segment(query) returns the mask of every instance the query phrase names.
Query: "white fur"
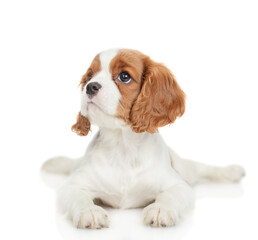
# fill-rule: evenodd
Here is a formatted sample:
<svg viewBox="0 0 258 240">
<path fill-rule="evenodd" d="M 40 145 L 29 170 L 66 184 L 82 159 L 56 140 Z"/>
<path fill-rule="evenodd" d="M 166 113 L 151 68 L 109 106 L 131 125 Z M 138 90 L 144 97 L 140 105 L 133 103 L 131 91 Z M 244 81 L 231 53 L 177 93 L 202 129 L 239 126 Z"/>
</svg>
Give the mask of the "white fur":
<svg viewBox="0 0 258 240">
<path fill-rule="evenodd" d="M 114 57 L 117 53 L 118 49 L 112 49 L 101 53 L 100 52 L 101 71 L 96 74 L 86 85 L 83 89 L 81 93 L 81 112 L 83 116 L 87 116 L 90 119 L 91 123 L 101 127 L 115 128 L 120 127 L 126 125 L 122 121 L 116 118 L 115 116 L 121 95 L 117 87 L 112 78 L 109 68 L 109 63 Z M 102 86 L 97 95 L 91 99 L 87 96 L 86 92 L 86 88 L 88 84 L 94 82 L 98 82 Z"/>
<path fill-rule="evenodd" d="M 96 228 L 107 227 L 109 222 L 106 210 L 94 204 L 93 200 L 98 199 L 115 208 L 133 208 L 144 207 L 143 218 L 145 224 L 153 226 L 173 226 L 183 214 L 193 206 L 194 201 L 192 189 L 189 185 L 196 183 L 202 179 L 208 178 L 212 180 L 221 181 L 225 180 L 232 181 L 237 181 L 243 176 L 244 172 L 240 166 L 232 166 L 225 168 L 213 167 L 181 158 L 166 145 L 159 133 L 151 134 L 147 133 L 135 133 L 126 125 L 114 116 L 121 96 L 119 91 L 112 79 L 109 70 L 109 63 L 116 54 L 118 50 L 110 50 L 100 54 L 101 70 L 90 82 L 98 82 L 103 86 L 93 99 L 89 99 L 83 88 L 82 95 L 81 113 L 89 118 L 91 122 L 99 126 L 100 130 L 95 136 L 88 148 L 84 157 L 72 164 L 66 161 L 61 166 L 67 173 L 69 168 L 75 169 L 66 182 L 58 191 L 58 206 L 60 210 L 71 218 L 75 226 L 82 228 Z M 45 164 L 53 171 L 53 167 L 59 168 L 60 158 Z"/>
<path fill-rule="evenodd" d="M 95 109 L 96 107 L 103 111 L 105 114 L 113 117 L 117 111 L 117 107 L 119 103 L 119 100 L 121 96 L 119 91 L 117 87 L 112 78 L 109 68 L 109 64 L 116 54 L 118 50 L 112 49 L 111 50 L 100 53 L 101 70 L 87 83 L 81 93 L 81 111 L 82 115 L 91 117 L 90 116 L 89 112 L 92 107 L 95 115 Z M 98 92 L 98 94 L 91 99 L 87 96 L 86 92 L 86 88 L 88 84 L 93 82 L 98 82 L 102 86 Z M 94 121 L 99 121 L 99 118 L 95 118 L 90 119 L 98 126 L 100 125 Z"/>
</svg>

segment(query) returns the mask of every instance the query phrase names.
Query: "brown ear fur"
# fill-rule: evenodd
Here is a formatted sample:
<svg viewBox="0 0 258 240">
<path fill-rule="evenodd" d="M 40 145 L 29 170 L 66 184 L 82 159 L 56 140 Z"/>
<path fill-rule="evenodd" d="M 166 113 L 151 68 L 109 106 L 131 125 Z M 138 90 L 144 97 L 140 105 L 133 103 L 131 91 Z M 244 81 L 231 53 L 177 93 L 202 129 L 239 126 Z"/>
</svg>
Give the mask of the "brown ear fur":
<svg viewBox="0 0 258 240">
<path fill-rule="evenodd" d="M 130 115 L 131 125 L 132 130 L 138 133 L 146 131 L 150 133 L 158 132 L 158 128 L 174 122 L 176 118 L 182 116 L 185 110 L 185 95 L 179 86 L 175 79 L 175 78 L 168 68 L 161 64 L 153 62 L 148 56 L 145 60 L 145 69 L 143 77 L 143 82 L 140 94 L 135 101 L 132 107 Z"/>
<path fill-rule="evenodd" d="M 89 119 L 85 117 L 79 112 L 77 116 L 77 120 L 75 124 L 71 127 L 72 131 L 76 133 L 80 136 L 87 136 L 90 130 L 91 125 Z"/>
</svg>

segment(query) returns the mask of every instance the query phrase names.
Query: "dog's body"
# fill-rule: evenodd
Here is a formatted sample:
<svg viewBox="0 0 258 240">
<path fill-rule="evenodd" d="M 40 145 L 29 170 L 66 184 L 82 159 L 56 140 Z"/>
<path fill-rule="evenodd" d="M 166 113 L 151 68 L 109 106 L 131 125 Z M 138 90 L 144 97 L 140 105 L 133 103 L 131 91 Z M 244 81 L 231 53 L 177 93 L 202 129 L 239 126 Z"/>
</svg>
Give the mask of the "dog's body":
<svg viewBox="0 0 258 240">
<path fill-rule="evenodd" d="M 71 174 L 68 180 L 58 191 L 58 207 L 71 218 L 77 227 L 99 228 L 108 226 L 108 216 L 104 209 L 94 204 L 94 199 L 100 199 L 103 203 L 116 208 L 132 208 L 145 207 L 143 215 L 145 224 L 153 226 L 173 226 L 182 214 L 194 205 L 193 194 L 190 186 L 205 178 L 217 181 L 237 181 L 243 176 L 244 172 L 240 166 L 231 166 L 224 168 L 214 167 L 181 158 L 167 146 L 157 131 L 157 127 L 163 126 L 174 121 L 176 117 L 182 115 L 184 111 L 184 95 L 174 79 L 170 72 L 162 73 L 165 67 L 153 62 L 147 57 L 138 52 L 130 50 L 122 50 L 122 54 L 117 50 L 110 50 L 100 54 L 97 60 L 90 67 L 92 74 L 86 73 L 81 82 L 82 88 L 82 99 L 81 110 L 76 123 L 72 128 L 80 135 L 87 135 L 90 128 L 90 123 L 96 124 L 100 129 L 89 146 L 84 157 L 76 161 L 63 158 L 55 158 L 45 163 L 44 169 L 50 172 L 67 173 Z M 148 77 L 151 73 L 151 85 L 155 84 L 155 74 L 169 81 L 170 90 L 162 85 L 155 87 L 156 94 L 148 90 L 146 84 Z M 155 95 L 151 106 L 159 105 L 150 109 L 144 98 L 150 93 Z M 162 89 L 165 100 L 157 96 Z M 158 73 L 153 72 L 154 67 L 160 67 Z M 122 69 L 114 70 L 119 64 Z M 138 112 L 144 108 L 144 115 Z M 164 105 L 168 108 L 162 113 Z M 141 68 L 140 61 L 144 62 Z M 173 100 L 169 99 L 171 94 Z M 166 106 L 167 102 L 172 104 Z M 120 55 L 120 59 L 115 59 Z M 128 62 L 132 64 L 125 65 Z"/>
</svg>

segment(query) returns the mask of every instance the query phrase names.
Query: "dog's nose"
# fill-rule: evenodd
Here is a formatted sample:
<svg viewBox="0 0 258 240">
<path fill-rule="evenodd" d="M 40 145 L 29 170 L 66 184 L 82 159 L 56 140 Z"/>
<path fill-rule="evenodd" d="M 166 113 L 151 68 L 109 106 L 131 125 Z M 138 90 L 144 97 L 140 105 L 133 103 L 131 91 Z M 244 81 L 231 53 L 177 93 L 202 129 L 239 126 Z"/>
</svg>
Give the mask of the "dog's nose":
<svg viewBox="0 0 258 240">
<path fill-rule="evenodd" d="M 86 92 L 89 96 L 93 96 L 93 95 L 97 94 L 97 93 L 102 86 L 98 83 L 96 82 L 91 82 L 93 83 L 89 83 L 86 88 Z"/>
</svg>

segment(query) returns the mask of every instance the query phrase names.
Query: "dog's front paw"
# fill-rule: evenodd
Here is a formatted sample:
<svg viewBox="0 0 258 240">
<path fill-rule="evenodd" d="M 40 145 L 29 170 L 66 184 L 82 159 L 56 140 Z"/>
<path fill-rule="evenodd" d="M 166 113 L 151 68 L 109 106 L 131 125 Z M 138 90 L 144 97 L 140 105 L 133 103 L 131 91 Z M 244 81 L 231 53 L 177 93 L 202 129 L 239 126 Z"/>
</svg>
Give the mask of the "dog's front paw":
<svg viewBox="0 0 258 240">
<path fill-rule="evenodd" d="M 73 215 L 73 221 L 74 225 L 78 228 L 83 228 L 98 229 L 106 227 L 110 226 L 109 225 L 109 221 L 108 216 L 105 210 L 98 206 L 94 205 L 82 210 L 80 210 Z"/>
<path fill-rule="evenodd" d="M 162 205 L 155 203 L 153 203 L 146 207 L 143 211 L 143 216 L 144 224 L 147 225 L 154 227 L 170 227 L 175 225 L 177 219 L 177 215 L 175 211 L 164 208 Z"/>
</svg>

